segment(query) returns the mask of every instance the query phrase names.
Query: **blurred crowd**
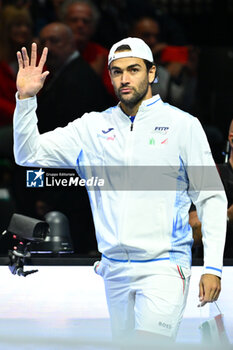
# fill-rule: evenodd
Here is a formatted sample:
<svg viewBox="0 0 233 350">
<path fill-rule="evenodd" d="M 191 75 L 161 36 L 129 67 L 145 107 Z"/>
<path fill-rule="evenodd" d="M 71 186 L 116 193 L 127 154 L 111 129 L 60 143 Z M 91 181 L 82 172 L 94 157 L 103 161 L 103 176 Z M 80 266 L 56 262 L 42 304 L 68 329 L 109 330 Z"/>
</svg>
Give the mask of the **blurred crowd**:
<svg viewBox="0 0 233 350">
<path fill-rule="evenodd" d="M 135 36 L 143 39 L 151 48 L 157 68 L 157 76 L 153 88 L 153 94 L 159 93 L 164 101 L 195 115 L 201 120 L 202 99 L 199 95 L 201 82 L 207 78 L 200 78 L 200 59 L 202 52 L 200 48 L 189 41 L 188 35 L 179 21 L 158 9 L 154 0 L 125 0 L 0 0 L 0 171 L 0 231 L 5 229 L 13 212 L 43 219 L 47 211 L 58 210 L 66 214 L 69 219 L 72 238 L 76 252 L 86 254 L 95 253 L 97 250 L 91 213 L 86 192 L 81 187 L 71 192 L 44 190 L 37 191 L 26 189 L 25 170 L 14 163 L 13 154 L 12 126 L 15 103 L 17 65 L 16 52 L 24 46 L 30 51 L 31 43 L 36 41 L 40 52 L 45 45 L 49 50 L 46 68 L 50 73 L 41 92 L 38 96 L 38 125 L 40 132 L 45 132 L 66 124 L 90 111 L 100 111 L 118 103 L 108 73 L 107 58 L 109 48 L 117 41 L 128 36 Z M 227 137 L 222 130 L 214 125 L 204 125 L 216 163 L 224 162 L 222 155 Z M 198 220 L 194 207 L 191 224 L 196 228 Z M 233 148 L 233 136 L 229 136 L 228 145 Z M 231 172 L 233 167 L 232 158 L 228 162 Z M 233 204 L 229 198 L 229 207 Z M 233 135 L 230 127 L 229 135 Z M 232 185 L 229 190 L 233 192 Z"/>
</svg>

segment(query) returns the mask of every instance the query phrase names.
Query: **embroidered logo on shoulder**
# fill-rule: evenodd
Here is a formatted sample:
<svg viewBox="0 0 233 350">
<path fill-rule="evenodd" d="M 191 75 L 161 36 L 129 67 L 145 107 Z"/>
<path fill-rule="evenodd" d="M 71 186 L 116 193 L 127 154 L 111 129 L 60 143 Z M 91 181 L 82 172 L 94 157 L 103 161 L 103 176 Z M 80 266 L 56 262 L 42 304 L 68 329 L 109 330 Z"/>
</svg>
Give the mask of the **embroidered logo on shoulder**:
<svg viewBox="0 0 233 350">
<path fill-rule="evenodd" d="M 169 129 L 169 127 L 157 126 L 156 126 L 154 130 L 154 132 L 162 135 L 168 134 L 167 133 Z"/>
</svg>

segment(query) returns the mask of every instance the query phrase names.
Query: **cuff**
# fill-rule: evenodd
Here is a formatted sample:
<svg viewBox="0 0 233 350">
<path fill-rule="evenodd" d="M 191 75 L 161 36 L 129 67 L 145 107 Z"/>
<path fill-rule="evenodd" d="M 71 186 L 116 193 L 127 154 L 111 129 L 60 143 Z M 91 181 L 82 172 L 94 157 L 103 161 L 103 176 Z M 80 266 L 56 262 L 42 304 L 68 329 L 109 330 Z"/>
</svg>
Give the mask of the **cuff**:
<svg viewBox="0 0 233 350">
<path fill-rule="evenodd" d="M 15 95 L 17 103 L 19 100 L 20 102 L 33 100 L 36 99 L 36 95 L 28 98 L 23 99 L 19 99 L 19 92 L 17 91 Z"/>
<path fill-rule="evenodd" d="M 222 269 L 216 268 L 217 267 L 208 266 L 204 266 L 203 273 L 204 274 L 212 274 L 217 276 L 221 278 L 222 274 Z"/>
</svg>

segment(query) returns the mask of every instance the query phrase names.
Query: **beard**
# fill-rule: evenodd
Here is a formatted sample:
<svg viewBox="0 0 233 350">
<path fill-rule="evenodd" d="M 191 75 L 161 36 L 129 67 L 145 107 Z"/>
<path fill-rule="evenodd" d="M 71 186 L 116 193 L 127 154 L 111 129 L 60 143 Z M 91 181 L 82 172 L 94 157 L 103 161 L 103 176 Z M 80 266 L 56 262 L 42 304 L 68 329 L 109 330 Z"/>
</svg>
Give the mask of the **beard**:
<svg viewBox="0 0 233 350">
<path fill-rule="evenodd" d="M 127 84 L 125 85 L 123 85 L 118 89 L 115 88 L 115 92 L 119 100 L 127 107 L 131 109 L 136 106 L 139 102 L 143 100 L 148 91 L 149 85 L 150 85 L 146 77 L 140 84 L 137 89 L 133 87 L 128 86 Z M 128 96 L 127 98 L 128 94 L 122 94 L 121 89 L 124 87 L 130 87 L 132 91 L 129 97 Z"/>
</svg>

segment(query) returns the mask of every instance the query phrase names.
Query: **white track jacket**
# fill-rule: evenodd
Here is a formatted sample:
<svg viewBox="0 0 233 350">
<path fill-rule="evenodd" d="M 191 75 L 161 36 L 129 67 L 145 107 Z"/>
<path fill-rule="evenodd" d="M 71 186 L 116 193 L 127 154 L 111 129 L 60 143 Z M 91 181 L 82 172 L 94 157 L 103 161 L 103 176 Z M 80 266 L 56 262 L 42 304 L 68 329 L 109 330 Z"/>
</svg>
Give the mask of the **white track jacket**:
<svg viewBox="0 0 233 350">
<path fill-rule="evenodd" d="M 227 200 L 213 160 L 205 134 L 198 119 L 162 101 L 158 95 L 142 102 L 133 124 L 118 105 L 101 112 L 86 113 L 82 117 L 70 123 L 64 128 L 58 128 L 53 131 L 40 135 L 38 131 L 36 111 L 37 106 L 36 97 L 20 100 L 16 96 L 17 102 L 14 118 L 14 149 L 15 159 L 18 164 L 25 166 L 69 168 L 75 168 L 81 177 L 97 176 L 102 177 L 108 185 L 102 188 L 88 189 L 95 227 L 99 251 L 110 260 L 135 262 L 144 261 L 169 260 L 173 263 L 189 268 L 191 264 L 192 231 L 188 223 L 188 213 L 191 201 L 195 204 L 202 226 L 204 250 L 204 273 L 210 273 L 221 276 L 226 227 Z"/>
</svg>

